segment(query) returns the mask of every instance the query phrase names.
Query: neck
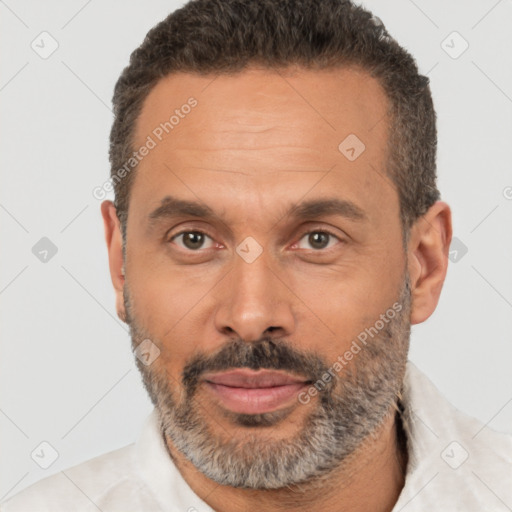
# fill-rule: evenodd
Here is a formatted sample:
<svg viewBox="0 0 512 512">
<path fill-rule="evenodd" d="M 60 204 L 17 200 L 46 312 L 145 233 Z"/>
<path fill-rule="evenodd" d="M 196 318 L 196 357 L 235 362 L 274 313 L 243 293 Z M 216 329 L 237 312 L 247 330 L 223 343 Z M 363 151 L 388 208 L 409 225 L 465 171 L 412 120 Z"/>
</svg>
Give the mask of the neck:
<svg viewBox="0 0 512 512">
<path fill-rule="evenodd" d="M 243 510 L 251 510 L 308 512 L 312 510 L 355 512 L 371 510 L 377 512 L 388 512 L 392 510 L 405 483 L 405 470 L 407 463 L 407 453 L 404 445 L 399 415 L 393 412 L 384 422 L 377 432 L 368 437 L 354 453 L 335 470 L 321 478 L 287 488 L 272 490 L 257 490 L 236 488 L 217 484 L 197 470 L 172 444 L 166 436 L 166 442 L 170 455 L 186 482 L 195 493 L 212 508 L 219 512 L 233 512 Z"/>
</svg>

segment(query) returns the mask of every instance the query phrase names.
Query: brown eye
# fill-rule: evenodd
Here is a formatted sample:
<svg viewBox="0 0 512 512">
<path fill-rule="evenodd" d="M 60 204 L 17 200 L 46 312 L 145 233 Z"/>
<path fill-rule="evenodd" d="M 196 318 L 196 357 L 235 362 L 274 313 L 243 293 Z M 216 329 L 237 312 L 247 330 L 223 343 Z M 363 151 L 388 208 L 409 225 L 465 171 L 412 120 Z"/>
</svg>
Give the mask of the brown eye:
<svg viewBox="0 0 512 512">
<path fill-rule="evenodd" d="M 307 249 L 321 250 L 332 246 L 331 241 L 339 241 L 339 238 L 332 234 L 326 231 L 313 231 L 308 233 L 307 233 L 302 237 L 298 243 L 299 248 L 305 248 L 300 246 L 302 240 L 306 240 L 310 247 L 304 247 Z"/>
<path fill-rule="evenodd" d="M 212 245 L 213 241 L 208 235 L 199 231 L 185 231 L 175 235 L 171 238 L 171 242 L 177 240 L 177 243 L 180 247 L 194 251 L 201 249 L 209 248 Z M 209 239 L 211 242 L 209 247 L 204 247 L 206 239 Z"/>
</svg>

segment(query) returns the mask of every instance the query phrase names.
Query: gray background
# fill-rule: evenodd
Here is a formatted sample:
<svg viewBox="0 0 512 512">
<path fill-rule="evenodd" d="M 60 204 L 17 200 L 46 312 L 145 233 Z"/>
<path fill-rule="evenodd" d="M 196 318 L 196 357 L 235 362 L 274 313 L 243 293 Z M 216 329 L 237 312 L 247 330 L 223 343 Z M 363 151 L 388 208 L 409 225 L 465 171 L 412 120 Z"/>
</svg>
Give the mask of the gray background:
<svg viewBox="0 0 512 512">
<path fill-rule="evenodd" d="M 133 441 L 151 408 L 132 358 L 126 326 L 116 318 L 99 207 L 91 191 L 108 178 L 107 144 L 111 121 L 110 100 L 115 82 L 133 49 L 140 44 L 147 30 L 182 3 L 167 1 L 76 0 L 68 1 L 0 0 L 1 73 L 0 78 L 1 135 L 0 164 L 3 176 L 0 198 L 2 245 L 0 270 L 1 366 L 0 435 L 3 443 L 0 464 L 0 501 L 42 477 Z M 416 57 L 422 73 L 429 75 L 438 117 L 439 143 L 439 185 L 444 199 L 452 205 L 455 235 L 459 240 L 437 311 L 425 324 L 413 327 L 411 358 L 457 407 L 498 430 L 512 432 L 512 262 L 512 174 L 510 169 L 512 132 L 511 1 L 375 0 L 364 2 L 386 25 L 391 34 Z M 59 251 L 42 263 L 31 250 L 42 237 L 48 237 Z M 60 455 L 48 469 L 43 469 L 30 457 L 33 451 L 51 456 L 51 449 L 39 447 L 42 440 L 51 444 Z M 48 52 L 52 43 L 38 34 L 47 30 L 60 47 L 44 60 L 31 47 L 32 42 Z M 464 41 L 451 33 L 456 30 L 470 46 L 459 57 Z"/>
</svg>

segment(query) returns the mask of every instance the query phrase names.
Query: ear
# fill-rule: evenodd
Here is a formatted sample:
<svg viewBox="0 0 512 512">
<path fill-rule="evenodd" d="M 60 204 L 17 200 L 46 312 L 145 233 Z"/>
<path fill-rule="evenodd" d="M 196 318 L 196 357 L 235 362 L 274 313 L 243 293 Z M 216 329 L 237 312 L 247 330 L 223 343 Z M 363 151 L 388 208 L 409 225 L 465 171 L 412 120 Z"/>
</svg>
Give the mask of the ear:
<svg viewBox="0 0 512 512">
<path fill-rule="evenodd" d="M 448 205 L 440 200 L 430 207 L 425 215 L 418 219 L 412 227 L 408 247 L 408 265 L 411 282 L 412 303 L 411 308 L 411 324 L 419 324 L 429 318 L 436 308 L 447 272 L 449 249 L 452 237 L 452 228 L 451 211 Z"/>
<path fill-rule="evenodd" d="M 103 219 L 106 243 L 108 252 L 110 273 L 116 296 L 116 308 L 118 316 L 122 321 L 126 321 L 126 313 L 124 303 L 123 291 L 125 279 L 124 275 L 122 247 L 122 237 L 119 219 L 118 220 L 116 209 L 112 201 L 106 200 L 101 205 L 101 211 Z"/>
</svg>

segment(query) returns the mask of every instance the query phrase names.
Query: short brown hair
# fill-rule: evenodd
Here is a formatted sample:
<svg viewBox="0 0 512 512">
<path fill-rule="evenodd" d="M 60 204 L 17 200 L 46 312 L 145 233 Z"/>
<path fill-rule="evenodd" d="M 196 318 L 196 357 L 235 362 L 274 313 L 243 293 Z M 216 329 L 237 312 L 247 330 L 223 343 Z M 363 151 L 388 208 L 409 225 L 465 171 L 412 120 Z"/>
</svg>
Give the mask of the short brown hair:
<svg viewBox="0 0 512 512">
<path fill-rule="evenodd" d="M 397 188 L 400 201 L 400 215 L 405 239 L 408 235 L 410 226 L 440 197 L 436 182 L 436 118 L 427 77 L 420 75 L 413 57 L 388 34 L 381 21 L 369 12 L 347 0 L 192 0 L 150 30 L 140 47 L 131 54 L 129 65 L 125 68 L 116 84 L 113 97 L 114 119 L 110 137 L 111 178 L 133 154 L 133 140 L 136 123 L 146 97 L 159 80 L 169 74 L 182 71 L 201 74 L 238 72 L 254 63 L 270 68 L 284 68 L 290 65 L 299 65 L 307 69 L 335 68 L 345 65 L 358 66 L 377 79 L 387 94 L 390 104 L 389 160 L 386 172 Z M 115 204 L 125 238 L 129 197 L 135 169 L 122 179 L 114 180 Z"/>
</svg>

